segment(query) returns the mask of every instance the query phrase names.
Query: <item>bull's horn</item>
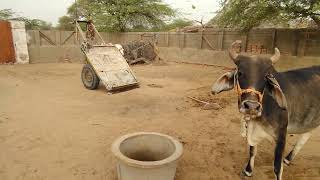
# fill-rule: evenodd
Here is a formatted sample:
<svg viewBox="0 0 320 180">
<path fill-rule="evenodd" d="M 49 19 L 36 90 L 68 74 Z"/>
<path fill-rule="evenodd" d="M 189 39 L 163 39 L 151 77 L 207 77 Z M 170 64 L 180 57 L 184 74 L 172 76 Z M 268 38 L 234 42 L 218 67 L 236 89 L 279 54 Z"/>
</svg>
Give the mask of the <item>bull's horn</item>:
<svg viewBox="0 0 320 180">
<path fill-rule="evenodd" d="M 233 46 L 239 42 L 236 41 L 234 42 L 233 42 L 229 50 L 229 55 L 231 59 L 235 62 L 237 61 L 236 58 L 238 57 L 238 53 L 237 53 L 233 50 Z"/>
<path fill-rule="evenodd" d="M 275 64 L 280 58 L 280 52 L 278 48 L 275 48 L 275 53 L 271 58 L 272 63 Z"/>
</svg>

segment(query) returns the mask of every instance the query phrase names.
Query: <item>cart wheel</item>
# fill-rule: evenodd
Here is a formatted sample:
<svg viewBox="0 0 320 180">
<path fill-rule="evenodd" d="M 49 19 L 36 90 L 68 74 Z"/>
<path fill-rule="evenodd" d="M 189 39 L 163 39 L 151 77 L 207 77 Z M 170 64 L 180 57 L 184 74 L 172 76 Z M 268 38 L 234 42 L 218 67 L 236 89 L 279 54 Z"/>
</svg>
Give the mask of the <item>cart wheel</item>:
<svg viewBox="0 0 320 180">
<path fill-rule="evenodd" d="M 81 78 L 84 86 L 88 89 L 92 90 L 97 89 L 98 86 L 100 81 L 99 77 L 98 77 L 90 64 L 85 64 L 83 67 L 81 75 Z"/>
</svg>

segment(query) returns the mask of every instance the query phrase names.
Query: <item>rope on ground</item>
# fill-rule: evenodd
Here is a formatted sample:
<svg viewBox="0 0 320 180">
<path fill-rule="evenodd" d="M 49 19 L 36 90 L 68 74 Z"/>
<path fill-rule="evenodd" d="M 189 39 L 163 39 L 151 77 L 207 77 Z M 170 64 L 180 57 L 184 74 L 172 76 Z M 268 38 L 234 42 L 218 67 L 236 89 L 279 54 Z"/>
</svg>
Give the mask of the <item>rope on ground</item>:
<svg viewBox="0 0 320 180">
<path fill-rule="evenodd" d="M 206 102 L 193 97 L 189 96 L 186 97 L 189 98 L 197 102 L 204 104 L 209 104 L 209 102 Z"/>
<path fill-rule="evenodd" d="M 193 63 L 189 62 L 179 61 L 166 60 L 166 62 L 171 62 L 179 64 L 186 64 L 193 65 L 206 66 L 210 66 L 214 67 L 223 68 L 223 70 L 233 70 L 236 68 L 230 67 L 229 67 L 221 65 L 214 64 L 198 63 Z"/>
</svg>

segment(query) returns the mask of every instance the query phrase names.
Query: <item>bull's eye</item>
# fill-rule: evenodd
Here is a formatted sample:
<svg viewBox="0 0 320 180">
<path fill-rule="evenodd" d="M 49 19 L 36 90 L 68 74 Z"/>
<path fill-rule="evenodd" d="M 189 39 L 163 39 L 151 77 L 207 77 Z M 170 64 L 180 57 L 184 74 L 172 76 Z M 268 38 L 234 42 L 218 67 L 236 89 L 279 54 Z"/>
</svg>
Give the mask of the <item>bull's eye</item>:
<svg viewBox="0 0 320 180">
<path fill-rule="evenodd" d="M 238 77 L 241 77 L 243 74 L 240 70 L 238 73 Z"/>
</svg>

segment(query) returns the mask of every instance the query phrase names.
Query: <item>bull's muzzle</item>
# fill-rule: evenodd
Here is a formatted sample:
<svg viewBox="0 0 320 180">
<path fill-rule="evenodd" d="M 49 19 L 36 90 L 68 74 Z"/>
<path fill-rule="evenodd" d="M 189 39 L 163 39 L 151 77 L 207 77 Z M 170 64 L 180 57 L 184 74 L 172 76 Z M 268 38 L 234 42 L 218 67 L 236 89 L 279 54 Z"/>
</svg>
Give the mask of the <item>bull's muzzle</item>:
<svg viewBox="0 0 320 180">
<path fill-rule="evenodd" d="M 245 100 L 241 102 L 240 107 L 240 112 L 246 115 L 258 117 L 261 116 L 262 111 L 262 107 L 261 103 L 260 103 L 257 101 L 249 100 Z"/>
</svg>

